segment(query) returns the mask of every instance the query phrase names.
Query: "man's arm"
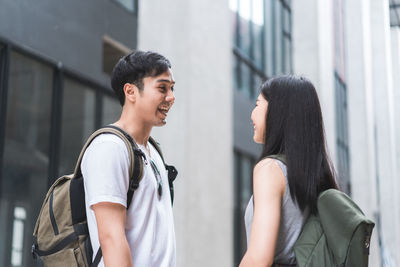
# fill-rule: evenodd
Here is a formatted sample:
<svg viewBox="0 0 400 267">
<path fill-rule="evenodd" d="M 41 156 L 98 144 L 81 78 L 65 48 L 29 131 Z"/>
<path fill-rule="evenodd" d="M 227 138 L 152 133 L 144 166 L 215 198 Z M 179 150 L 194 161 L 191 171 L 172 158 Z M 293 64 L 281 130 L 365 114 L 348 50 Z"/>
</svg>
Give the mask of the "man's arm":
<svg viewBox="0 0 400 267">
<path fill-rule="evenodd" d="M 122 205 L 109 202 L 101 202 L 91 206 L 94 211 L 97 223 L 99 240 L 102 251 L 103 260 L 106 267 L 133 267 L 130 249 L 126 237 L 125 232 L 126 212 L 126 208 Z"/>
</svg>

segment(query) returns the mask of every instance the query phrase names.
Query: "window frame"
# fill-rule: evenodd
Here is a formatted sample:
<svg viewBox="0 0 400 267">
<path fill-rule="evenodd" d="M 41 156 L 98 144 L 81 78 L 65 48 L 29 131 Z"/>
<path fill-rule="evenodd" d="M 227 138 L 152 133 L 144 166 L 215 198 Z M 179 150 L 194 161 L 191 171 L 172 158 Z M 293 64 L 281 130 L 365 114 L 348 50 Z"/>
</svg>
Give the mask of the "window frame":
<svg viewBox="0 0 400 267">
<path fill-rule="evenodd" d="M 247 248 L 246 240 L 241 240 L 241 235 L 245 225 L 244 222 L 244 218 L 245 210 L 242 212 L 241 208 L 242 204 L 243 177 L 241 177 L 244 160 L 248 160 L 251 166 L 249 176 L 251 180 L 250 183 L 251 193 L 253 186 L 252 171 L 256 162 L 256 157 L 244 152 L 234 148 L 233 152 L 234 168 L 233 172 L 234 176 L 234 213 L 233 220 L 234 242 L 233 246 L 234 252 L 234 260 L 235 266 L 239 265 L 240 261 L 243 256 L 243 248 Z"/>
<path fill-rule="evenodd" d="M 11 52 L 15 52 L 41 63 L 49 67 L 53 70 L 53 83 L 51 102 L 51 116 L 49 154 L 48 187 L 50 187 L 57 177 L 59 165 L 59 158 L 61 139 L 61 133 L 63 94 L 64 83 L 66 78 L 71 79 L 85 86 L 93 89 L 95 93 L 95 128 L 101 127 L 102 115 L 102 99 L 104 95 L 114 98 L 118 101 L 114 93 L 111 89 L 79 72 L 71 69 L 65 66 L 60 62 L 55 61 L 35 51 L 17 44 L 7 39 L 0 37 L 0 101 L 1 105 L 0 110 L 0 135 L 0 186 L 1 186 L 3 166 L 3 160 L 7 113 L 7 99 L 9 87 L 9 76 Z"/>
</svg>

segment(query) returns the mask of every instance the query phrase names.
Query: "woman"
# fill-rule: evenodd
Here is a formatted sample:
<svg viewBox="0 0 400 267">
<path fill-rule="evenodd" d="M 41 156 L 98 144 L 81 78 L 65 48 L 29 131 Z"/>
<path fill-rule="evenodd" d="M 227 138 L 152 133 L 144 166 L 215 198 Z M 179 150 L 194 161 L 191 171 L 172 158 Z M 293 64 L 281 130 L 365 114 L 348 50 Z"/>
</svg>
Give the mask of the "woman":
<svg viewBox="0 0 400 267">
<path fill-rule="evenodd" d="M 321 109 L 316 91 L 311 82 L 304 78 L 292 76 L 281 76 L 267 81 L 261 85 L 261 91 L 251 116 L 254 128 L 254 142 L 263 144 L 263 149 L 260 158 L 253 171 L 253 195 L 249 202 L 245 215 L 245 220 L 248 248 L 241 262 L 239 267 L 274 266 L 295 266 L 296 262 L 293 247 L 309 214 L 315 214 L 317 210 L 316 204 L 319 193 L 330 188 L 337 188 L 332 167 L 327 154 Z M 279 155 L 280 161 L 268 156 Z"/>
</svg>

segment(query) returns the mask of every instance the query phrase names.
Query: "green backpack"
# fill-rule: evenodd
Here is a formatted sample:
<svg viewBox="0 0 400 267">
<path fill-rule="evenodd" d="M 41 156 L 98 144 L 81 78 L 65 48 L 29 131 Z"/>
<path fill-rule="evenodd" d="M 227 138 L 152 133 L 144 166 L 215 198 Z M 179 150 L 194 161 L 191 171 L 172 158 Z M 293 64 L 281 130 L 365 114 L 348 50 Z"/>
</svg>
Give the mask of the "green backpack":
<svg viewBox="0 0 400 267">
<path fill-rule="evenodd" d="M 34 229 L 33 237 L 32 254 L 34 259 L 40 258 L 45 266 L 58 267 L 70 266 L 81 267 L 93 267 L 97 266 L 101 259 L 102 255 L 101 248 L 97 252 L 94 261 L 92 262 L 93 251 L 91 245 L 86 218 L 85 199 L 85 195 L 83 183 L 83 179 L 80 167 L 83 155 L 86 149 L 94 139 L 96 137 L 101 134 L 107 133 L 116 135 L 124 141 L 128 150 L 130 159 L 130 166 L 129 173 L 130 177 L 129 188 L 127 195 L 127 207 L 128 209 L 134 192 L 138 188 L 143 172 L 143 163 L 142 159 L 144 155 L 130 136 L 121 129 L 115 126 L 109 125 L 98 130 L 91 135 L 83 147 L 79 157 L 73 174 L 63 176 L 57 179 L 50 188 L 45 198 Z M 160 155 L 168 172 L 168 179 L 172 204 L 174 195 L 173 186 L 173 182 L 176 178 L 177 172 L 174 167 L 165 164 L 160 148 L 156 142 L 150 136 L 149 141 L 156 149 Z"/>
<path fill-rule="evenodd" d="M 369 220 L 351 198 L 341 191 L 333 189 L 330 189 L 323 192 L 319 195 L 317 203 L 318 215 L 310 215 L 305 224 L 299 237 L 294 246 L 294 250 L 297 264 L 296 266 L 301 267 L 364 267 L 368 266 L 368 261 L 370 242 L 372 231 L 375 225 L 373 221 Z M 269 155 L 268 157 L 282 161 L 286 166 L 286 159 L 284 155 Z"/>
<path fill-rule="evenodd" d="M 294 246 L 294 250 L 298 267 L 349 267 L 368 266 L 368 260 L 371 236 L 374 226 L 374 222 L 368 219 L 357 205 L 344 193 L 334 189 L 330 189 L 321 193 L 317 201 L 318 216 L 311 215 L 307 220 L 297 241 Z"/>
</svg>

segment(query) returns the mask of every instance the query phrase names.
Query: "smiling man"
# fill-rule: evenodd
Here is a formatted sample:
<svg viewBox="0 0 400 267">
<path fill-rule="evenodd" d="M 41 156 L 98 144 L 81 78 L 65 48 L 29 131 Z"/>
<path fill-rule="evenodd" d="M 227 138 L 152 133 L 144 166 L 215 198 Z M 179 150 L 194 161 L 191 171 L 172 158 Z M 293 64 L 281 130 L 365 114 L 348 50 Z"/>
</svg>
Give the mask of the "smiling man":
<svg viewBox="0 0 400 267">
<path fill-rule="evenodd" d="M 167 114 L 175 99 L 173 91 L 175 82 L 171 69 L 171 63 L 163 56 L 154 52 L 135 51 L 121 59 L 114 68 L 111 79 L 112 87 L 118 97 L 122 107 L 122 112 L 119 120 L 112 125 L 122 129 L 134 139 L 145 156 L 143 167 L 143 175 L 140 185 L 134 194 L 130 205 L 127 210 L 127 194 L 129 183 L 129 168 L 130 164 L 128 151 L 123 141 L 117 136 L 110 134 L 103 134 L 95 138 L 86 151 L 82 161 L 81 167 L 84 180 L 87 218 L 92 246 L 95 253 L 101 247 L 103 258 L 99 265 L 104 266 L 174 267 L 176 263 L 175 248 L 175 237 L 171 201 L 169 191 L 167 174 L 162 160 L 156 149 L 148 142 L 152 127 L 165 125 Z"/>
</svg>

